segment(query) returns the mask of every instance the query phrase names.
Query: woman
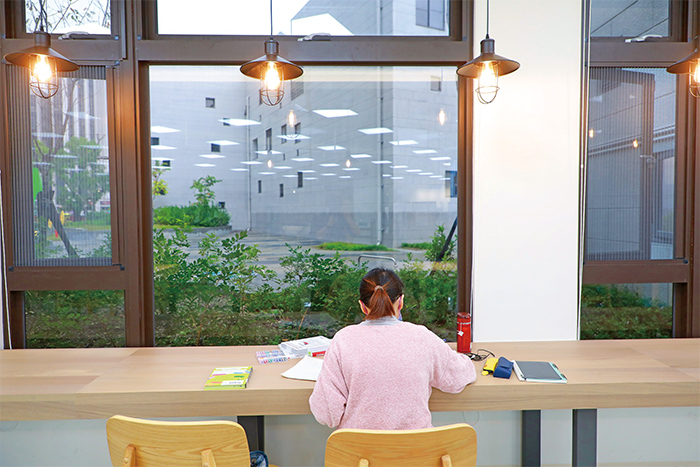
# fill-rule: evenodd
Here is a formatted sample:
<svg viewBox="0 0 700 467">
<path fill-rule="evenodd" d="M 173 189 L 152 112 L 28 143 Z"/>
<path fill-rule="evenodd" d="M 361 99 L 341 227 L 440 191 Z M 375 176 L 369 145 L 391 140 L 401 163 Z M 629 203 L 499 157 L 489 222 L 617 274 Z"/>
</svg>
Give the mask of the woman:
<svg viewBox="0 0 700 467">
<path fill-rule="evenodd" d="M 323 366 L 309 401 L 311 410 L 318 422 L 331 427 L 348 428 L 405 430 L 432 427 L 428 403 L 433 387 L 448 393 L 460 393 L 466 385 L 476 380 L 475 367 L 468 357 L 454 351 L 441 339 L 425 327 L 400 321 L 400 312 L 403 305 L 403 283 L 393 271 L 376 267 L 366 274 L 360 285 L 360 307 L 366 318 L 361 324 L 348 326 L 337 332 L 324 358 Z"/>
</svg>

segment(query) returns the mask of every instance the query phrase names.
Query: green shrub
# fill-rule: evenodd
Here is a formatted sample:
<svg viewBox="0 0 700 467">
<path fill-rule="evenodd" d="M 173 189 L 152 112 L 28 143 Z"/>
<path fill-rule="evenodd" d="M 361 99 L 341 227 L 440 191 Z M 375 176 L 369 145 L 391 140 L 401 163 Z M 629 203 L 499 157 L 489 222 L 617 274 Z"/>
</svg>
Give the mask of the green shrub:
<svg viewBox="0 0 700 467">
<path fill-rule="evenodd" d="M 425 253 L 425 259 L 432 261 L 437 261 L 441 252 L 445 246 L 447 240 L 444 225 L 437 226 L 437 228 L 433 236 L 431 236 L 431 242 Z M 455 240 L 451 239 L 448 245 L 444 255 L 440 260 L 443 261 L 449 261 L 454 260 L 453 254 L 456 244 Z"/>
<path fill-rule="evenodd" d="M 230 221 L 230 214 L 224 209 L 212 206 L 200 204 L 192 204 L 187 206 L 165 206 L 154 209 L 154 224 L 169 226 L 183 227 L 187 226 L 198 227 L 215 227 L 228 225 Z"/>
</svg>

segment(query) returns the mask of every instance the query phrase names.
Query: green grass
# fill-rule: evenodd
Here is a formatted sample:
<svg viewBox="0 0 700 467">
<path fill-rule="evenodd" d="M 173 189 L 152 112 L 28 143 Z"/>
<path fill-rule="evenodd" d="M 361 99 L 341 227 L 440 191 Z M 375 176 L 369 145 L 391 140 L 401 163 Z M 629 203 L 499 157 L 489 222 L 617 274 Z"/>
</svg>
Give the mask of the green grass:
<svg viewBox="0 0 700 467">
<path fill-rule="evenodd" d="M 426 250 L 431 246 L 431 242 L 423 242 L 419 243 L 402 243 L 401 246 L 402 248 L 417 249 Z"/>
<path fill-rule="evenodd" d="M 345 251 L 392 251 L 391 249 L 383 245 L 374 245 L 360 244 L 341 242 L 328 242 L 320 244 L 316 247 L 326 250 Z"/>
</svg>

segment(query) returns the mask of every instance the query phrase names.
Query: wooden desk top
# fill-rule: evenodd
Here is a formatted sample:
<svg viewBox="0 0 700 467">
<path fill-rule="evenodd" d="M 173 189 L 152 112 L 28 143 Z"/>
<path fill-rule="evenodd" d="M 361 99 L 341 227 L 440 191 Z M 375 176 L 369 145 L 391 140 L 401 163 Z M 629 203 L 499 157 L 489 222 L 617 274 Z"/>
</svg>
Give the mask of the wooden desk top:
<svg viewBox="0 0 700 467">
<path fill-rule="evenodd" d="M 0 420 L 102 419 L 118 414 L 140 417 L 172 417 L 310 414 L 308 402 L 314 383 L 283 378 L 279 375 L 297 361 L 258 365 L 254 351 L 276 348 L 272 346 L 253 347 L 218 347 L 10 350 L 0 351 Z M 431 401 L 431 411 L 457 411 L 700 406 L 700 339 L 491 343 L 475 343 L 473 349 L 483 348 L 512 360 L 547 360 L 555 362 L 568 379 L 568 384 L 524 383 L 513 376 L 508 380 L 480 375 L 482 362 L 476 363 L 479 376 L 476 382 L 457 395 L 446 394 L 434 389 Z M 252 365 L 254 369 L 247 390 L 203 391 L 204 382 L 215 367 Z"/>
</svg>

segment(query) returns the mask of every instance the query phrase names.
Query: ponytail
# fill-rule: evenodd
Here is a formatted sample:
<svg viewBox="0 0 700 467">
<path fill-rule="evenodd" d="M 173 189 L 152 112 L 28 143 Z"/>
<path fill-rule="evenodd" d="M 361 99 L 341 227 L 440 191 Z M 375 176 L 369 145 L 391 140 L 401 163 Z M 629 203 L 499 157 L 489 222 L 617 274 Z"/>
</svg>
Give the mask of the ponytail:
<svg viewBox="0 0 700 467">
<path fill-rule="evenodd" d="M 375 268 L 368 272 L 362 280 L 360 287 L 360 299 L 369 310 L 365 319 L 371 320 L 394 315 L 394 304 L 403 293 L 403 283 L 394 271 L 382 268 Z"/>
</svg>

